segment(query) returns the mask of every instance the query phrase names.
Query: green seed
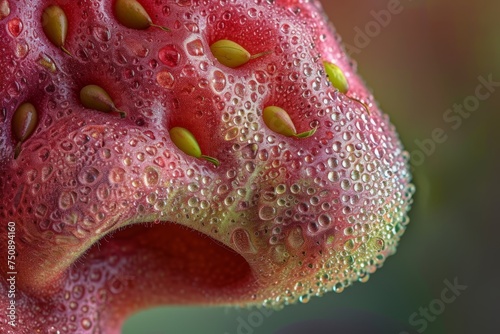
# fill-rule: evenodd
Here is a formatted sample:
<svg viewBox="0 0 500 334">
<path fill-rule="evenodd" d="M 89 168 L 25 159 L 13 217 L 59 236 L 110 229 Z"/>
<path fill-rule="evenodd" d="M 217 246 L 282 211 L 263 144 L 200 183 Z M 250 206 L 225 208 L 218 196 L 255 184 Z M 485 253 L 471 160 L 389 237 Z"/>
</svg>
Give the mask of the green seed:
<svg viewBox="0 0 500 334">
<path fill-rule="evenodd" d="M 237 43 L 230 40 L 224 40 L 220 40 L 212 44 L 210 47 L 212 53 L 219 62 L 224 65 L 231 68 L 235 68 L 245 64 L 252 59 L 254 59 L 271 53 L 271 51 L 262 52 L 255 55 L 251 55 L 247 50 Z"/>
<path fill-rule="evenodd" d="M 275 106 L 269 106 L 264 109 L 263 114 L 263 119 L 265 123 L 272 131 L 277 133 L 288 137 L 305 138 L 312 136 L 316 132 L 316 128 L 312 129 L 308 131 L 297 134 L 296 129 L 288 113 L 283 109 L 279 107 Z"/>
<path fill-rule="evenodd" d="M 201 150 L 193 134 L 186 129 L 181 127 L 173 127 L 169 132 L 172 142 L 183 152 L 188 155 L 193 157 L 198 158 L 204 159 L 212 163 L 216 166 L 220 166 L 220 162 L 216 159 L 208 156 L 202 155 Z"/>
<path fill-rule="evenodd" d="M 348 92 L 349 88 L 349 85 L 347 80 L 344 74 L 340 68 L 334 64 L 325 61 L 323 62 L 325 69 L 326 73 L 332 85 L 342 93 L 344 94 Z"/>
<path fill-rule="evenodd" d="M 14 136 L 18 141 L 18 143 L 15 149 L 14 157 L 17 158 L 21 150 L 21 143 L 25 141 L 34 131 L 38 121 L 38 117 L 37 112 L 33 104 L 27 102 L 19 106 L 14 113 L 12 121 L 12 132 Z"/>
<path fill-rule="evenodd" d="M 66 15 L 62 8 L 56 5 L 51 5 L 44 10 L 42 16 L 42 25 L 44 33 L 53 44 L 58 47 L 66 53 L 71 56 L 71 54 L 64 46 L 67 34 L 68 27 L 68 23 Z"/>
<path fill-rule="evenodd" d="M 152 19 L 142 5 L 136 0 L 118 0 L 115 2 L 114 9 L 115 15 L 118 21 L 123 25 L 128 28 L 140 30 L 145 30 L 152 26 L 159 28 L 165 31 L 169 31 L 168 28 L 153 24 Z"/>
<path fill-rule="evenodd" d="M 83 106 L 89 109 L 93 109 L 99 111 L 108 113 L 112 112 L 119 113 L 122 118 L 125 118 L 125 113 L 121 111 L 116 108 L 113 101 L 107 92 L 102 88 L 96 85 L 87 85 L 81 89 L 80 94 L 80 99 Z"/>
</svg>

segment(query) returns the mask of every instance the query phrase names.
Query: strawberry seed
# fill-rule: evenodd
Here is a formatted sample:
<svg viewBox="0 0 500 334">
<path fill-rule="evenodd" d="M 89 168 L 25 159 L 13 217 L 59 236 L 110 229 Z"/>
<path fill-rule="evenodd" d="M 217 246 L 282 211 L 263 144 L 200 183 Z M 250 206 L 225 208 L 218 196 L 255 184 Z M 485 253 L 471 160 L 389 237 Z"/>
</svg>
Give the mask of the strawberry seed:
<svg viewBox="0 0 500 334">
<path fill-rule="evenodd" d="M 152 26 L 159 28 L 165 31 L 171 31 L 168 28 L 154 24 L 153 23 L 151 18 L 147 12 L 141 4 L 136 0 L 117 0 L 115 3 L 114 10 L 117 20 L 123 25 L 128 28 L 132 29 L 143 30 L 147 29 Z"/>
<path fill-rule="evenodd" d="M 93 109 L 99 111 L 108 113 L 112 112 L 120 114 L 120 118 L 125 118 L 126 114 L 116 108 L 113 101 L 107 92 L 102 88 L 96 85 L 87 85 L 81 89 L 80 94 L 80 99 L 83 106 L 89 109 Z"/>
<path fill-rule="evenodd" d="M 332 86 L 339 90 L 341 93 L 345 94 L 347 93 L 349 89 L 349 85 L 347 80 L 342 70 L 336 65 L 332 63 L 325 61 L 323 62 L 327 76 Z"/>
<path fill-rule="evenodd" d="M 220 162 L 215 158 L 204 155 L 202 155 L 200 147 L 193 134 L 186 129 L 181 127 L 173 127 L 169 132 L 172 142 L 182 151 L 186 154 L 193 157 L 198 158 L 204 159 L 212 163 L 216 166 L 220 166 Z"/>
<path fill-rule="evenodd" d="M 36 126 L 38 121 L 38 117 L 37 112 L 33 104 L 27 102 L 22 104 L 18 107 L 14 113 L 12 121 L 12 130 L 14 137 L 19 141 L 15 149 L 15 157 L 16 159 L 20 152 L 20 147 L 21 143 L 25 141 L 33 132 Z"/>
<path fill-rule="evenodd" d="M 259 53 L 252 56 L 247 50 L 237 43 L 230 40 L 223 39 L 213 43 L 210 47 L 212 53 L 219 62 L 224 65 L 231 68 L 235 68 L 245 64 L 249 61 L 263 56 L 271 53 L 273 51 L 268 51 Z"/>
<path fill-rule="evenodd" d="M 269 106 L 264 109 L 263 114 L 263 119 L 265 123 L 272 131 L 277 133 L 288 137 L 305 138 L 312 136 L 316 131 L 316 127 L 308 131 L 297 134 L 296 128 L 291 119 L 288 113 L 283 109 L 279 107 L 275 106 Z"/>
<path fill-rule="evenodd" d="M 70 52 L 64 47 L 64 44 L 66 39 L 68 27 L 68 23 L 66 15 L 62 8 L 56 5 L 48 6 L 43 12 L 42 17 L 42 25 L 44 33 L 53 44 L 69 55 L 72 56 Z"/>
</svg>

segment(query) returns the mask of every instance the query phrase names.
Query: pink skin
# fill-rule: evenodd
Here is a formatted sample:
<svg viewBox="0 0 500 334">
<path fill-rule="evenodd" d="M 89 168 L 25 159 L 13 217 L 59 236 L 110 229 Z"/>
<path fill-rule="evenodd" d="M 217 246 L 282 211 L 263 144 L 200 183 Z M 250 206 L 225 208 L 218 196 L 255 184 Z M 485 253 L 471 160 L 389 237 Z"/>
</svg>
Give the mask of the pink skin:
<svg viewBox="0 0 500 334">
<path fill-rule="evenodd" d="M 1 19 L 0 40 L 3 46 L 0 71 L 0 159 L 0 223 L 16 222 L 16 299 L 17 327 L 14 331 L 3 312 L 0 316 L 0 332 L 119 333 L 124 320 L 133 312 L 156 305 L 177 304 L 280 306 L 334 289 L 339 290 L 375 271 L 394 250 L 406 225 L 412 190 L 406 157 L 394 129 L 356 73 L 317 2 L 301 4 L 297 1 L 253 2 L 242 0 L 220 7 L 218 1 L 205 6 L 199 1 L 184 1 L 187 5 L 156 5 L 157 1 L 140 1 L 156 24 L 171 28 L 171 33 L 152 27 L 146 30 L 127 29 L 115 20 L 111 1 L 97 2 L 29 1 L 23 6 L 10 0 L 10 14 Z M 58 2 L 68 16 L 69 28 L 65 46 L 74 57 L 67 55 L 45 38 L 40 19 L 44 7 Z M 251 54 L 273 51 L 234 70 L 221 64 L 210 54 L 210 44 L 220 39 L 230 39 L 244 46 Z M 317 127 L 315 135 L 302 139 L 284 137 L 267 129 L 261 117 L 263 108 L 272 104 L 287 110 L 299 133 Z M 18 159 L 13 159 L 17 141 L 11 132 L 13 114 L 19 105 L 28 101 L 34 104 L 40 117 L 35 131 L 22 145 Z M 124 118 L 82 107 L 78 91 L 87 84 L 98 84 L 110 94 L 116 107 L 128 115 Z M 203 154 L 219 159 L 220 166 L 186 155 L 171 142 L 168 130 L 177 125 L 194 133 Z M 341 67 L 351 87 L 346 95 L 335 90 L 324 75 L 323 59 Z M 3 311 L 9 305 L 8 286 L 3 279 L 0 285 L 0 305 Z M 39 63 L 42 52 L 52 59 L 57 68 L 54 73 Z M 7 232 L 0 233 L 0 254 L 7 254 Z M 1 274 L 7 278 L 7 261 L 1 260 Z M 22 30 L 16 33 L 15 18 L 22 20 Z"/>
</svg>

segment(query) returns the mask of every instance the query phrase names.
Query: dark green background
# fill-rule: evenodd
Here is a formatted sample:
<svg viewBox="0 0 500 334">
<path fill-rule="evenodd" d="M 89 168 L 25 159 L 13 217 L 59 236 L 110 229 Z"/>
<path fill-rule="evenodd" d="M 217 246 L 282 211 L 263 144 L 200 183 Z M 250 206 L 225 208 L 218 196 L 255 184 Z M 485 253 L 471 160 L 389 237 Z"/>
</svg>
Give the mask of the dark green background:
<svg viewBox="0 0 500 334">
<path fill-rule="evenodd" d="M 392 16 L 390 23 L 361 50 L 352 54 L 359 64 L 359 71 L 373 91 L 383 110 L 390 115 L 399 132 L 405 147 L 411 152 L 418 149 L 417 142 L 428 139 L 436 128 L 442 128 L 448 140 L 436 145 L 434 153 L 425 156 L 424 163 L 413 166 L 414 182 L 417 187 L 414 207 L 410 214 L 411 222 L 395 256 L 389 258 L 382 269 L 375 273 L 366 284 L 357 283 L 340 294 L 331 293 L 321 298 L 315 298 L 305 305 L 291 306 L 267 316 L 256 315 L 254 310 L 238 310 L 230 308 L 158 308 L 135 315 L 127 322 L 123 333 L 165 334 L 170 333 L 238 333 L 238 319 L 263 322 L 247 333 L 322 333 L 357 333 L 395 333 L 420 329 L 409 324 L 408 317 L 440 296 L 446 279 L 452 282 L 455 278 L 468 288 L 427 326 L 423 333 L 500 333 L 498 257 L 499 231 L 498 204 L 500 123 L 500 88 L 455 129 L 443 120 L 446 110 L 474 95 L 479 75 L 500 82 L 500 2 L 495 0 L 462 1 L 458 0 L 401 0 L 402 13 Z M 357 27 L 363 30 L 373 18 L 371 11 L 386 9 L 391 0 L 322 1 L 344 42 L 355 46 Z"/>
</svg>

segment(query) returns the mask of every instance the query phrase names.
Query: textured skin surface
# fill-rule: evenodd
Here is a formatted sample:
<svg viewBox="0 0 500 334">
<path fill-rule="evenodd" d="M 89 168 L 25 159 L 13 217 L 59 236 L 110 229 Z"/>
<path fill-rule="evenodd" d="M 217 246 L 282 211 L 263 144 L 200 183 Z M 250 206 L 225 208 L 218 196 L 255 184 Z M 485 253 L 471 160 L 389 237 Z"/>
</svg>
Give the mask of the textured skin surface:
<svg viewBox="0 0 500 334">
<path fill-rule="evenodd" d="M 212 1 L 140 1 L 155 23 L 172 29 L 168 33 L 152 26 L 146 30 L 131 30 L 120 25 L 113 16 L 112 1 L 83 0 L 77 1 L 0 1 L 0 14 L 0 140 L 0 223 L 6 225 L 8 221 L 16 222 L 16 279 L 17 333 L 117 333 L 126 316 L 144 307 L 161 304 L 263 305 L 278 307 L 333 290 L 339 292 L 356 280 L 364 281 L 393 253 L 408 221 L 407 215 L 413 191 L 407 165 L 407 157 L 387 116 L 381 113 L 347 56 L 317 2 L 256 0 Z M 50 43 L 43 33 L 40 17 L 45 6 L 58 3 L 68 16 L 69 27 L 65 45 L 72 58 Z M 234 70 L 221 65 L 210 52 L 210 44 L 220 39 L 232 39 L 253 54 L 273 51 Z M 10 124 L 17 106 L 30 101 L 37 108 L 39 121 L 35 132 L 22 144 L 19 156 L 14 160 L 15 141 Z M 273 104 L 287 110 L 299 133 L 317 127 L 315 135 L 302 139 L 284 137 L 269 130 L 262 120 L 262 109 Z M 92 83 L 101 86 L 110 94 L 116 107 L 128 115 L 124 118 L 84 108 L 78 98 L 81 87 Z M 189 129 L 197 139 L 203 154 L 219 159 L 220 167 L 186 155 L 170 142 L 168 130 L 177 125 Z M 323 68 L 324 59 L 342 68 L 351 89 L 344 95 L 330 85 Z M 8 287 L 3 278 L 0 287 L 0 305 L 6 309 Z M 0 333 L 13 332 L 3 312 L 0 316 Z M 0 254 L 7 254 L 7 233 L 0 233 Z M 8 271 L 4 260 L 0 262 L 2 276 Z"/>
</svg>

